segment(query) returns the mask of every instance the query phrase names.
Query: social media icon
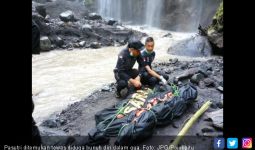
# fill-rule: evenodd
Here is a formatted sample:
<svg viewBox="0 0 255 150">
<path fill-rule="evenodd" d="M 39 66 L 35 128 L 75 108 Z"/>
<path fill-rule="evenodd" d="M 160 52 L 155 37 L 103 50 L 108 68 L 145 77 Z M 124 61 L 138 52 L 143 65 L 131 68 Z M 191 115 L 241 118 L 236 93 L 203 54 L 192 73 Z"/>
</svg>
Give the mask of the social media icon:
<svg viewBox="0 0 255 150">
<path fill-rule="evenodd" d="M 215 138 L 214 141 L 214 149 L 224 149 L 225 147 L 225 139 L 223 138 Z"/>
<path fill-rule="evenodd" d="M 244 149 L 248 149 L 252 148 L 252 138 L 242 138 L 242 148 Z"/>
<path fill-rule="evenodd" d="M 227 141 L 227 148 L 230 149 L 237 149 L 238 147 L 238 138 L 228 138 Z"/>
</svg>

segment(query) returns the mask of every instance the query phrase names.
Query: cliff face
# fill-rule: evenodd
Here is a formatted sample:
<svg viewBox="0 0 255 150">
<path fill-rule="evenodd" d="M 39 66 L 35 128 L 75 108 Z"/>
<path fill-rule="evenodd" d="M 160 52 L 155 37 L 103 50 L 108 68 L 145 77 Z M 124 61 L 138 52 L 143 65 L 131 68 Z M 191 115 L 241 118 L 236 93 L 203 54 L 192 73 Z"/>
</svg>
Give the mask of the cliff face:
<svg viewBox="0 0 255 150">
<path fill-rule="evenodd" d="M 222 1 L 214 17 L 213 18 L 212 24 L 210 26 L 207 31 L 208 39 L 210 42 L 213 48 L 215 53 L 218 54 L 223 54 L 223 19 L 223 3 Z"/>
</svg>

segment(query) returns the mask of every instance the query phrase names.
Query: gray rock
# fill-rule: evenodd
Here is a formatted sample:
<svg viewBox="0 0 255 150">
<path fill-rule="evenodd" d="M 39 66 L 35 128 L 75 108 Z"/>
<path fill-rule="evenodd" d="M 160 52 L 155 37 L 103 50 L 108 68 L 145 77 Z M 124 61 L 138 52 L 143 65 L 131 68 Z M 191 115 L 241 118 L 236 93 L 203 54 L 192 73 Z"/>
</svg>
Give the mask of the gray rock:
<svg viewBox="0 0 255 150">
<path fill-rule="evenodd" d="M 42 124 L 42 126 L 45 126 L 51 128 L 55 128 L 59 126 L 60 124 L 58 122 L 57 123 L 55 119 L 51 119 L 44 121 Z"/>
<path fill-rule="evenodd" d="M 85 41 L 81 41 L 80 43 L 79 41 L 79 46 L 82 47 L 84 47 L 86 43 Z"/>
<path fill-rule="evenodd" d="M 80 47 L 79 43 L 74 43 L 73 46 L 75 48 L 79 48 Z"/>
<path fill-rule="evenodd" d="M 108 92 L 112 89 L 108 86 L 105 86 L 100 90 L 104 92 Z"/>
<path fill-rule="evenodd" d="M 216 82 L 220 84 L 221 84 L 222 81 L 223 83 L 223 77 L 221 76 L 213 76 L 212 79 Z"/>
<path fill-rule="evenodd" d="M 47 36 L 44 36 L 40 38 L 40 46 L 41 50 L 46 51 L 50 50 L 51 48 L 51 42 Z"/>
<path fill-rule="evenodd" d="M 200 89 L 204 89 L 206 87 L 204 82 L 203 81 L 199 81 L 199 84 L 198 85 Z"/>
<path fill-rule="evenodd" d="M 223 108 L 223 101 L 221 99 L 221 101 L 216 103 L 217 107 L 221 109 Z"/>
<path fill-rule="evenodd" d="M 163 71 L 167 74 L 170 74 L 171 72 L 171 70 L 170 69 L 166 69 Z"/>
<path fill-rule="evenodd" d="M 203 132 L 203 137 L 219 137 L 224 135 L 214 132 L 205 132 L 204 134 Z"/>
<path fill-rule="evenodd" d="M 94 42 L 90 44 L 90 47 L 96 49 L 101 48 L 101 44 L 97 42 Z"/>
<path fill-rule="evenodd" d="M 199 69 L 197 68 L 191 68 L 187 70 L 183 73 L 175 77 L 179 79 L 177 80 L 180 80 L 187 79 L 191 77 L 195 74 L 199 72 Z"/>
<path fill-rule="evenodd" d="M 215 69 L 216 72 L 220 72 L 220 69 L 218 68 Z"/>
<path fill-rule="evenodd" d="M 218 90 L 221 92 L 223 92 L 223 87 L 222 86 L 218 86 L 217 89 Z"/>
<path fill-rule="evenodd" d="M 126 44 L 125 40 L 121 40 L 119 41 L 120 45 L 125 45 Z"/>
<path fill-rule="evenodd" d="M 208 75 L 211 75 L 212 73 L 212 71 L 208 70 L 206 71 Z"/>
<path fill-rule="evenodd" d="M 44 126 L 38 126 L 40 133 L 41 136 L 43 137 L 56 136 L 54 137 L 59 136 L 67 136 L 67 135 L 64 131 L 54 128 L 54 129 Z M 43 145 L 44 144 L 47 142 L 44 140 L 48 140 L 48 138 L 42 138 Z M 52 141 L 51 142 L 52 144 Z"/>
<path fill-rule="evenodd" d="M 214 81 L 210 78 L 206 78 L 203 80 L 205 84 L 207 87 L 212 86 L 214 86 Z"/>
<path fill-rule="evenodd" d="M 87 32 L 92 32 L 92 27 L 90 25 L 86 24 L 82 26 L 82 31 Z"/>
<path fill-rule="evenodd" d="M 63 119 L 60 119 L 59 121 L 61 125 L 63 125 L 67 123 L 67 120 Z"/>
<path fill-rule="evenodd" d="M 169 59 L 170 63 L 173 64 L 177 63 L 178 61 L 178 59 L 176 58 L 172 59 Z"/>
<path fill-rule="evenodd" d="M 46 15 L 45 19 L 49 20 L 50 19 L 50 15 Z"/>
<path fill-rule="evenodd" d="M 88 16 L 90 20 L 102 20 L 102 18 L 99 14 L 95 13 L 89 13 L 89 16 Z"/>
<path fill-rule="evenodd" d="M 175 128 L 179 128 L 179 124 L 178 126 L 176 122 L 172 122 L 172 127 Z"/>
<path fill-rule="evenodd" d="M 109 25 L 113 25 L 117 23 L 117 21 L 112 18 L 108 20 L 107 23 Z"/>
<path fill-rule="evenodd" d="M 214 70 L 213 69 L 212 65 L 208 64 L 207 67 L 207 72 L 209 70 L 210 71 Z"/>
<path fill-rule="evenodd" d="M 200 73 L 204 75 L 204 77 L 208 77 L 208 74 L 206 69 L 200 68 L 199 70 L 199 74 Z"/>
<path fill-rule="evenodd" d="M 217 107 L 216 103 L 214 102 L 209 106 L 213 109 L 216 109 Z"/>
<path fill-rule="evenodd" d="M 64 45 L 64 41 L 62 40 L 63 39 L 57 36 L 51 36 L 53 37 L 49 37 L 49 38 L 51 42 L 52 43 L 59 47 L 62 47 Z"/>
<path fill-rule="evenodd" d="M 219 110 L 208 113 L 207 112 L 207 117 L 212 120 L 213 124 L 212 125 L 217 128 L 222 129 L 223 129 L 223 109 L 219 109 Z"/>
<path fill-rule="evenodd" d="M 213 128 L 209 127 L 205 127 L 200 130 L 204 133 L 207 132 L 213 132 L 215 130 Z"/>
<path fill-rule="evenodd" d="M 198 74 L 194 74 L 191 78 L 191 82 L 196 83 L 198 84 L 200 80 L 201 81 L 203 78 L 204 80 L 204 75 L 200 74 L 202 73 L 196 73 Z"/>
<path fill-rule="evenodd" d="M 163 37 L 167 37 L 172 38 L 173 37 L 171 33 L 166 33 L 168 34 L 163 35 Z"/>
<path fill-rule="evenodd" d="M 186 62 L 185 62 L 181 65 L 181 69 L 183 69 L 183 70 L 187 68 L 188 67 L 188 63 Z"/>
<path fill-rule="evenodd" d="M 39 14 L 45 18 L 47 13 L 46 12 L 45 5 L 43 4 L 36 3 L 35 6 L 35 8 L 38 13 Z"/>
<path fill-rule="evenodd" d="M 213 77 L 214 76 L 218 75 L 217 74 L 217 73 L 214 69 L 212 72 Z"/>
<path fill-rule="evenodd" d="M 203 70 L 207 71 L 208 70 L 212 71 L 212 65 L 210 64 L 205 64 L 203 62 L 200 68 Z"/>
<path fill-rule="evenodd" d="M 64 12 L 62 12 L 59 16 L 60 20 L 64 22 L 75 21 L 74 13 L 72 11 L 68 10 Z"/>
<path fill-rule="evenodd" d="M 219 84 L 219 85 L 223 87 L 223 82 L 222 80 Z"/>
<path fill-rule="evenodd" d="M 56 46 L 55 45 L 51 45 L 50 50 L 52 50 L 56 48 Z"/>
<path fill-rule="evenodd" d="M 175 69 L 176 68 L 170 67 L 169 70 L 171 72 L 173 72 Z"/>
</svg>

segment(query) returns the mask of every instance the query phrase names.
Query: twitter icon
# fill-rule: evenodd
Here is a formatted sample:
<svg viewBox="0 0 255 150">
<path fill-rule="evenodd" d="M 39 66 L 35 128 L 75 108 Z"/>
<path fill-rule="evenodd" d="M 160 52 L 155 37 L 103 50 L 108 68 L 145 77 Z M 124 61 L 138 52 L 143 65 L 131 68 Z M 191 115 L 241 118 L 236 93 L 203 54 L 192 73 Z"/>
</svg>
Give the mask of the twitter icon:
<svg viewBox="0 0 255 150">
<path fill-rule="evenodd" d="M 227 138 L 227 148 L 230 149 L 238 149 L 238 138 Z"/>
</svg>

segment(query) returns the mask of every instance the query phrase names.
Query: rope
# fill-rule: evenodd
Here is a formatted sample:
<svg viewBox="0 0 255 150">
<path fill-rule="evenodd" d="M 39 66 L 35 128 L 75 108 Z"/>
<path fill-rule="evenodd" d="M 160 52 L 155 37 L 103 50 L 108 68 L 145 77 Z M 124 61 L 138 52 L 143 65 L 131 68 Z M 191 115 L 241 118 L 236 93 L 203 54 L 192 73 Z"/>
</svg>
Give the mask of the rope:
<svg viewBox="0 0 255 150">
<path fill-rule="evenodd" d="M 179 90 L 178 86 L 177 86 L 172 83 L 171 83 L 170 87 L 171 86 L 173 90 L 173 95 L 175 96 L 179 96 Z"/>
<path fill-rule="evenodd" d="M 111 124 L 115 119 L 117 116 L 118 115 L 123 111 L 126 107 L 127 105 L 128 107 L 129 102 L 127 103 L 126 106 L 125 106 L 120 108 L 119 110 L 118 108 L 118 111 L 115 115 L 110 122 L 103 131 L 107 130 Z M 111 117 L 112 117 L 112 116 L 111 115 Z M 110 117 L 109 116 L 109 118 L 110 118 Z M 107 120 L 108 120 L 108 119 L 107 118 Z"/>
</svg>

